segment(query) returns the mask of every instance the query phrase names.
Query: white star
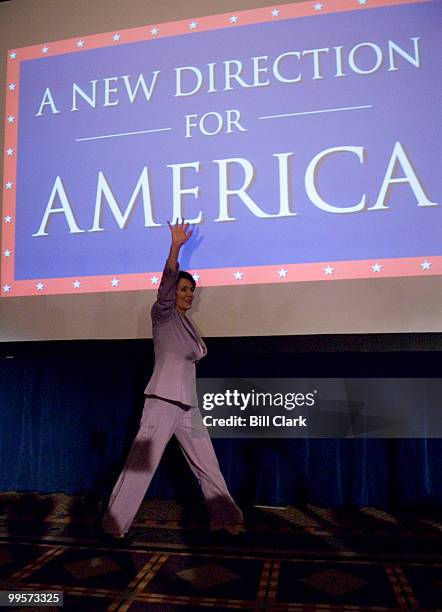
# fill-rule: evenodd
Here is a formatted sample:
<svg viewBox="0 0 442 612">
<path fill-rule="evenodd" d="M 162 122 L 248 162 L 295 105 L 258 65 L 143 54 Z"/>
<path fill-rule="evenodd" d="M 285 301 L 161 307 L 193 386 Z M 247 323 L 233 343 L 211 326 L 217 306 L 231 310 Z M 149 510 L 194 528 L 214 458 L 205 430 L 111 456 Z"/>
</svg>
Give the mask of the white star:
<svg viewBox="0 0 442 612">
<path fill-rule="evenodd" d="M 380 271 L 382 267 L 383 266 L 379 264 L 377 263 L 372 266 L 371 265 L 373 272 L 378 273 L 376 272 L 380 272 Z"/>
<path fill-rule="evenodd" d="M 155 27 L 150 30 L 150 31 L 153 36 L 156 36 L 158 34 L 159 30 L 159 29 Z"/>
<path fill-rule="evenodd" d="M 278 9 L 273 9 L 271 13 L 272 17 L 274 17 L 279 16 L 280 12 Z"/>
<path fill-rule="evenodd" d="M 3 291 L 6 293 L 8 293 L 10 290 L 10 286 L 7 284 L 6 283 L 3 287 Z"/>
<path fill-rule="evenodd" d="M 47 54 L 49 49 L 47 46 L 44 46 L 41 50 L 41 51 L 43 54 Z"/>
<path fill-rule="evenodd" d="M 237 280 L 242 280 L 243 274 L 242 272 L 238 271 L 234 273 L 234 278 Z"/>
<path fill-rule="evenodd" d="M 9 182 L 5 183 L 5 187 L 8 191 L 9 190 L 12 188 L 13 184 L 12 182 L 8 181 Z"/>
<path fill-rule="evenodd" d="M 4 221 L 7 223 L 11 223 L 12 219 L 13 218 L 9 215 L 8 215 L 4 217 Z"/>
<path fill-rule="evenodd" d="M 8 118 L 8 123 L 12 124 L 14 122 L 15 118 L 15 116 L 11 115 L 9 115 Z"/>
<path fill-rule="evenodd" d="M 76 46 L 79 48 L 83 47 L 85 43 L 83 40 L 79 40 L 78 42 L 77 40 Z"/>
<path fill-rule="evenodd" d="M 156 277 L 155 275 L 150 278 L 152 284 L 155 285 L 157 284 L 159 280 L 157 276 Z"/>
<path fill-rule="evenodd" d="M 16 87 L 16 84 L 14 83 L 10 83 L 8 87 L 8 88 L 10 91 L 14 91 Z"/>
<path fill-rule="evenodd" d="M 420 264 L 422 268 L 422 270 L 428 270 L 430 269 L 432 264 L 426 258 L 425 261 Z"/>
<path fill-rule="evenodd" d="M 11 251 L 7 249 L 7 250 L 4 251 L 4 256 L 6 257 L 10 257 L 11 253 Z"/>
<path fill-rule="evenodd" d="M 194 280 L 197 282 L 199 281 L 200 277 L 201 276 L 197 273 L 196 273 L 192 275 Z"/>
<path fill-rule="evenodd" d="M 330 275 L 333 274 L 334 268 L 330 266 L 326 266 L 328 267 L 324 268 L 324 271 L 326 275 Z"/>
<path fill-rule="evenodd" d="M 17 53 L 15 52 L 11 52 L 9 56 L 11 60 L 12 59 L 15 59 L 17 55 Z"/>
<path fill-rule="evenodd" d="M 80 288 L 81 282 L 78 280 L 77 280 L 73 282 L 73 287 L 77 289 Z"/>
<path fill-rule="evenodd" d="M 121 35 L 119 34 L 114 34 L 112 37 L 113 41 L 119 41 L 121 37 Z"/>
<path fill-rule="evenodd" d="M 282 268 L 278 272 L 279 277 L 281 278 L 285 278 L 287 275 L 287 270 Z"/>
<path fill-rule="evenodd" d="M 365 5 L 367 1 L 368 0 L 358 0 L 358 3 L 361 5 Z"/>
<path fill-rule="evenodd" d="M 317 11 L 318 11 L 322 10 L 323 6 L 324 5 L 319 2 L 317 2 L 314 6 L 314 10 Z"/>
<path fill-rule="evenodd" d="M 230 22 L 233 23 L 237 23 L 238 19 L 238 16 L 234 15 L 233 14 L 230 18 Z"/>
<path fill-rule="evenodd" d="M 193 21 L 189 24 L 189 28 L 191 29 L 195 29 L 198 25 L 198 22 Z"/>
<path fill-rule="evenodd" d="M 9 147 L 6 151 L 6 152 L 8 156 L 12 156 L 14 152 L 14 149 L 10 148 Z"/>
<path fill-rule="evenodd" d="M 115 287 L 119 285 L 119 280 L 115 278 L 114 277 L 111 281 L 112 288 L 113 287 Z"/>
<path fill-rule="evenodd" d="M 40 282 L 38 284 L 37 282 L 36 288 L 38 291 L 42 291 L 44 287 L 44 283 Z"/>
</svg>

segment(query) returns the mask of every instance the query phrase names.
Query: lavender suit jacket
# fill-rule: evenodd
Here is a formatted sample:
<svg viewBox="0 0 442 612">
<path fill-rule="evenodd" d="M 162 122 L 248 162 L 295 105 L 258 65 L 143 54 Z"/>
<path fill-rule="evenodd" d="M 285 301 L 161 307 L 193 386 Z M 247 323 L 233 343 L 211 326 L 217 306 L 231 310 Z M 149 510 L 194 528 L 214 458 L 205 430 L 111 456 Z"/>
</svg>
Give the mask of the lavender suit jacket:
<svg viewBox="0 0 442 612">
<path fill-rule="evenodd" d="M 151 310 L 155 358 L 155 364 L 153 373 L 144 393 L 148 395 L 153 395 L 189 406 L 194 406 L 196 397 L 196 376 L 195 363 L 207 354 L 207 349 L 196 328 L 186 316 L 179 313 L 175 306 L 176 282 L 179 270 L 173 271 L 165 266 L 162 277 L 156 301 Z"/>
</svg>

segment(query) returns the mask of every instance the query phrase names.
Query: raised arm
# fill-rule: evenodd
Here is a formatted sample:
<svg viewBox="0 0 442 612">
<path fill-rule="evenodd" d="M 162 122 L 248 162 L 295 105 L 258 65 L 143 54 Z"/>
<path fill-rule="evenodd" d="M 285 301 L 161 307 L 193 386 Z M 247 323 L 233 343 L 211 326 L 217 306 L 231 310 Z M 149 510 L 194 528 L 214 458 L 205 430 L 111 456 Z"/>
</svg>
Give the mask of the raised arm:
<svg viewBox="0 0 442 612">
<path fill-rule="evenodd" d="M 169 221 L 168 222 L 169 228 L 171 232 L 171 244 L 168 258 L 166 262 L 166 267 L 171 270 L 176 271 L 178 268 L 178 258 L 181 247 L 185 244 L 192 234 L 192 230 L 188 230 L 189 224 L 182 222 L 181 224 L 171 225 Z"/>
<path fill-rule="evenodd" d="M 176 302 L 176 284 L 179 268 L 178 258 L 180 250 L 183 245 L 190 238 L 192 231 L 187 229 L 189 224 L 184 223 L 172 225 L 168 222 L 171 233 L 171 244 L 169 254 L 164 268 L 160 285 L 158 290 L 157 299 L 153 306 L 151 311 L 152 319 L 159 321 L 167 321 L 173 314 Z"/>
</svg>

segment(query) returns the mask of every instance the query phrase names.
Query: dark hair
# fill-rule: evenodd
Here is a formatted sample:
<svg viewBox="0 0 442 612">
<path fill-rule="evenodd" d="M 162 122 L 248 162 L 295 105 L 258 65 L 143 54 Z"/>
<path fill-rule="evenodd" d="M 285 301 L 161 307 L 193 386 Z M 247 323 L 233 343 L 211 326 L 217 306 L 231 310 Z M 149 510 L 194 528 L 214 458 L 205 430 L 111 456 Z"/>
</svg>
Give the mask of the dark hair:
<svg viewBox="0 0 442 612">
<path fill-rule="evenodd" d="M 177 286 L 179 282 L 182 279 L 189 280 L 187 281 L 191 282 L 193 288 L 195 289 L 196 285 L 196 282 L 192 275 L 186 271 L 179 271 L 176 282 Z"/>
</svg>

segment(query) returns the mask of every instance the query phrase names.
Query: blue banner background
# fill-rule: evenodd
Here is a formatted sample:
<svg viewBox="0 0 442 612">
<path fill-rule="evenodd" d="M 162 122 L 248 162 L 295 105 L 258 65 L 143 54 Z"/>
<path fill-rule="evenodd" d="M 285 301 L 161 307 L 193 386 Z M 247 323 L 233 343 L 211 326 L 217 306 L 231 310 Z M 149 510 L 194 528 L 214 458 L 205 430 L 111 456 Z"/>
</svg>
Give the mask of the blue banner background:
<svg viewBox="0 0 442 612">
<path fill-rule="evenodd" d="M 437 24 L 440 7 L 433 3 L 325 15 L 197 33 L 25 61 L 21 64 L 16 229 L 16 279 L 44 278 L 161 271 L 168 238 L 167 219 L 172 219 L 172 172 L 168 164 L 200 161 L 200 171 L 186 170 L 183 187 L 200 186 L 200 197 L 185 196 L 185 217 L 195 218 L 202 209 L 203 219 L 187 249 L 185 266 L 196 269 L 290 263 L 442 255 L 440 235 L 441 206 L 419 208 L 409 185 L 396 185 L 389 191 L 388 210 L 341 214 L 326 213 L 313 205 L 305 194 L 304 175 L 309 162 L 319 151 L 336 146 L 363 146 L 367 154 L 363 165 L 352 154 L 339 154 L 321 164 L 317 189 L 328 202 L 344 207 L 357 203 L 365 191 L 370 207 L 375 203 L 396 140 L 402 143 L 431 201 L 439 201 L 437 117 L 438 108 L 436 66 L 441 44 Z M 175 68 L 190 65 L 204 69 L 207 63 L 235 59 L 244 62 L 243 79 L 252 81 L 250 57 L 268 55 L 270 60 L 287 51 L 344 46 L 344 54 L 361 42 L 375 43 L 384 50 L 384 63 L 373 75 L 355 75 L 344 62 L 345 77 L 335 78 L 334 52 L 320 55 L 323 79 L 313 80 L 312 57 L 302 59 L 303 81 L 293 84 L 278 83 L 269 70 L 270 86 L 207 93 L 207 84 L 194 96 L 175 98 Z M 121 210 L 125 210 L 144 166 L 148 166 L 155 221 L 163 227 L 145 228 L 141 200 L 137 204 L 126 228 L 120 230 L 107 205 L 103 203 L 102 232 L 69 233 L 64 214 L 51 214 L 48 224 L 48 236 L 32 237 L 39 229 L 56 176 L 60 175 L 80 229 L 89 230 L 93 224 L 98 172 L 103 171 Z M 274 153 L 291 152 L 291 208 L 298 216 L 263 220 L 255 217 L 237 197 L 230 198 L 230 210 L 236 221 L 214 223 L 219 214 L 218 167 L 212 160 L 234 157 L 246 158 L 255 165 L 255 179 L 248 192 L 267 214 L 279 211 L 278 167 Z M 207 137 L 195 130 L 191 139 L 184 138 L 185 115 L 238 108 L 246 131 Z M 139 95 L 131 105 L 120 78 L 117 84 L 119 105 L 102 108 L 103 78 L 130 74 L 133 87 L 140 72 L 149 83 L 152 70 L 161 70 L 151 102 Z M 389 39 L 412 52 L 412 36 L 420 36 L 421 68 L 417 69 L 398 57 L 398 71 L 387 71 L 387 43 Z M 98 79 L 97 109 L 92 109 L 79 97 L 80 110 L 71 113 L 73 81 L 88 92 L 92 79 Z M 371 109 L 264 120 L 259 116 L 371 104 Z M 171 131 L 79 142 L 78 138 L 171 126 Z M 36 117 L 46 87 L 50 87 L 60 114 L 51 114 L 47 107 L 42 116 Z M 232 171 L 229 184 L 239 187 L 243 180 L 242 172 Z M 368 67 L 374 59 L 367 54 Z"/>
</svg>

